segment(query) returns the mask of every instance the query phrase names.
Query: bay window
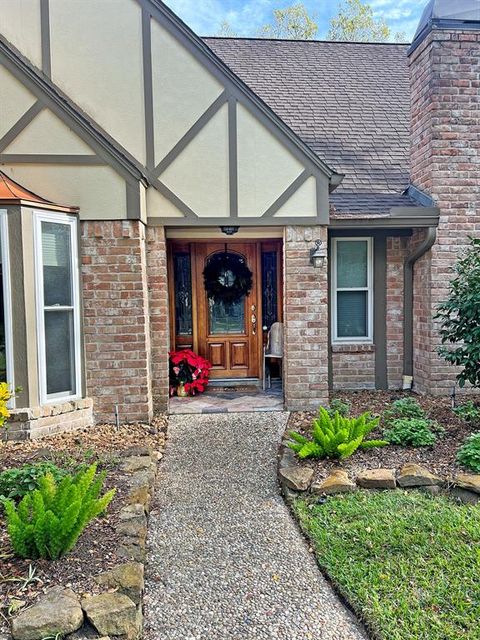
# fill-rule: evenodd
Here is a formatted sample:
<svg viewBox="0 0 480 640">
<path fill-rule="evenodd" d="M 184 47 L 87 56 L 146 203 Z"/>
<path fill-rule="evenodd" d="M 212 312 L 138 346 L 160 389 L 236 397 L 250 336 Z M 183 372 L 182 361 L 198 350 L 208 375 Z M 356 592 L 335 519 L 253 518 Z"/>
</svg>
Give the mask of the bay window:
<svg viewBox="0 0 480 640">
<path fill-rule="evenodd" d="M 67 400 L 80 397 L 81 391 L 81 360 L 77 234 L 77 219 L 72 216 L 36 212 L 35 218 L 35 246 L 37 283 L 36 292 L 39 359 L 39 383 L 41 403 L 63 399 Z"/>
<path fill-rule="evenodd" d="M 373 341 L 373 238 L 349 237 L 337 237 L 332 239 L 332 340 L 336 343 L 368 343 Z"/>
<path fill-rule="evenodd" d="M 11 293 L 8 221 L 8 215 L 6 210 L 0 210 L 0 382 L 7 382 L 13 390 L 14 386 L 13 355 Z M 13 398 L 10 404 L 13 407 Z"/>
</svg>

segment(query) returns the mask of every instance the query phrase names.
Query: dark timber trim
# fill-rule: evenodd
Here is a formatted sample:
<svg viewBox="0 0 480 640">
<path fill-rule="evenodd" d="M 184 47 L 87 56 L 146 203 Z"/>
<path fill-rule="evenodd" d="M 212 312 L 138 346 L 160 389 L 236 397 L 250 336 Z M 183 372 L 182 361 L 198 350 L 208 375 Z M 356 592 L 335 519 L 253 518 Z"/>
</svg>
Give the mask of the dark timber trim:
<svg viewBox="0 0 480 640">
<path fill-rule="evenodd" d="M 140 219 L 141 215 L 140 208 L 140 186 L 138 182 L 134 184 L 126 183 L 126 210 L 128 219 Z"/>
<path fill-rule="evenodd" d="M 51 77 L 51 52 L 50 29 L 50 13 L 49 0 L 40 0 L 40 11 L 41 33 L 41 48 L 42 70 L 47 76 Z"/>
<path fill-rule="evenodd" d="M 227 101 L 227 95 L 224 90 L 220 95 L 195 122 L 192 126 L 177 143 L 167 154 L 157 166 L 151 174 L 155 177 L 159 177 L 168 167 L 181 153 L 220 109 Z"/>
<path fill-rule="evenodd" d="M 198 222 L 203 220 L 196 215 L 190 207 L 185 203 L 163 183 L 156 178 L 152 185 L 177 208 L 186 218 L 177 218 L 169 219 L 176 221 L 176 224 L 181 226 L 186 225 L 196 225 Z"/>
<path fill-rule="evenodd" d="M 33 120 L 42 110 L 45 106 L 38 101 L 29 108 L 11 128 L 0 140 L 0 153 L 10 145 L 15 139 Z"/>
<path fill-rule="evenodd" d="M 375 362 L 375 388 L 382 390 L 388 389 L 387 367 L 387 331 L 386 312 L 387 262 L 386 237 L 383 233 L 374 237 L 374 316 L 373 320 L 374 328 Z"/>
<path fill-rule="evenodd" d="M 145 119 L 145 137 L 146 163 L 147 169 L 153 170 L 155 166 L 154 127 L 153 102 L 152 58 L 151 47 L 151 13 L 144 7 L 142 7 L 142 38 L 143 60 L 144 101 Z"/>
<path fill-rule="evenodd" d="M 178 208 L 184 213 L 189 212 L 190 216 L 185 218 L 148 217 L 148 224 L 154 226 L 182 227 L 193 226 L 203 227 L 208 226 L 228 226 L 232 224 L 232 217 L 199 217 L 184 203 L 173 194 L 162 184 L 161 189 L 155 181 L 154 186 Z M 278 226 L 284 227 L 289 225 L 310 226 L 319 224 L 316 217 L 312 216 L 310 217 L 286 218 L 280 217 L 276 218 L 252 217 L 240 217 L 234 220 L 237 223 L 242 223 L 242 226 L 254 227 L 261 226 Z M 172 197 L 171 198 L 165 190 L 170 193 Z"/>
<path fill-rule="evenodd" d="M 0 154 L 0 162 L 5 163 L 20 163 L 53 164 L 95 165 L 106 165 L 106 162 L 101 158 L 96 155 L 92 155 L 44 154 Z"/>
<path fill-rule="evenodd" d="M 306 181 L 311 175 L 309 171 L 305 169 L 283 192 L 262 215 L 263 218 L 272 218 L 275 214 L 289 199 Z M 312 217 L 312 222 L 316 219 Z M 317 209 L 317 218 L 319 213 Z"/>
<path fill-rule="evenodd" d="M 237 130 L 237 106 L 236 99 L 230 96 L 228 99 L 228 128 L 229 150 L 229 187 L 230 209 L 230 218 L 238 218 L 238 159 Z"/>
</svg>

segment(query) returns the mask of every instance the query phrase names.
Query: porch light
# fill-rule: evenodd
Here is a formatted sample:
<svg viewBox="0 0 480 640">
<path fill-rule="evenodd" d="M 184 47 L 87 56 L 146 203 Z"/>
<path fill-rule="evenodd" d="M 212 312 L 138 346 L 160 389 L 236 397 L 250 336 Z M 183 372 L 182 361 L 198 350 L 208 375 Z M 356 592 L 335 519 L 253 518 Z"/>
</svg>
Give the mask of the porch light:
<svg viewBox="0 0 480 640">
<path fill-rule="evenodd" d="M 326 255 L 321 247 L 323 243 L 318 238 L 315 242 L 315 247 L 310 250 L 310 262 L 314 268 L 323 268 L 325 264 L 326 260 Z"/>
<path fill-rule="evenodd" d="M 221 226 L 220 228 L 223 234 L 230 236 L 233 235 L 238 232 L 239 228 L 238 226 Z"/>
</svg>

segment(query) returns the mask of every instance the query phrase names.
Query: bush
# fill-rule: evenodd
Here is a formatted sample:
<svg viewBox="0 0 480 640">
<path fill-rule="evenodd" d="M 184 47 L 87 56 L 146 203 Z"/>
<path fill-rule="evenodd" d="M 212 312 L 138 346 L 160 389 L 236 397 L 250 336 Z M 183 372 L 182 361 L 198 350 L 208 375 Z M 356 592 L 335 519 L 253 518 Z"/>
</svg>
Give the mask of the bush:
<svg viewBox="0 0 480 640">
<path fill-rule="evenodd" d="M 383 416 L 388 423 L 398 419 L 409 418 L 425 418 L 425 412 L 414 398 L 408 397 L 403 398 L 393 402 L 390 408 L 384 411 Z"/>
<path fill-rule="evenodd" d="M 457 406 L 452 409 L 455 415 L 466 422 L 471 424 L 475 424 L 480 423 L 480 408 L 477 406 L 471 400 Z"/>
<path fill-rule="evenodd" d="M 27 493 L 16 507 L 12 499 L 4 501 L 8 533 L 14 550 L 17 555 L 24 558 L 40 558 L 56 559 L 70 551 L 89 522 L 104 511 L 114 496 L 114 488 L 99 498 L 105 477 L 104 473 L 96 475 L 96 463 L 74 475 L 66 475 L 58 485 L 50 472 L 38 480 L 39 488 Z"/>
<path fill-rule="evenodd" d="M 38 488 L 39 479 L 50 472 L 56 481 L 60 481 L 67 473 L 51 462 L 40 462 L 35 464 L 26 464 L 21 467 L 17 468 L 8 469 L 0 473 L 0 497 L 14 499 L 21 498 L 29 492 Z"/>
<path fill-rule="evenodd" d="M 436 319 L 440 321 L 440 334 L 443 345 L 449 343 L 452 347 L 441 347 L 440 353 L 448 363 L 461 367 L 461 371 L 456 377 L 461 388 L 468 382 L 476 387 L 480 387 L 480 239 L 471 239 L 471 244 L 469 248 L 454 266 L 455 276 L 451 281 L 448 299 L 439 306 Z"/>
<path fill-rule="evenodd" d="M 431 430 L 435 423 L 428 419 L 422 418 L 398 418 L 389 423 L 389 428 L 384 431 L 384 436 L 390 443 L 405 446 L 413 446 L 413 447 L 434 445 L 437 439 L 436 434 Z"/>
<path fill-rule="evenodd" d="M 324 407 L 320 407 L 318 418 L 314 419 L 312 433 L 313 439 L 308 438 L 294 431 L 289 432 L 289 436 L 293 441 L 288 443 L 289 447 L 297 453 L 300 458 L 345 458 L 351 456 L 357 448 L 369 448 L 386 445 L 388 442 L 381 440 L 364 441 L 364 437 L 379 425 L 379 418 L 372 418 L 369 411 L 356 418 L 349 418 L 342 416 L 337 411 L 332 418 Z"/>
<path fill-rule="evenodd" d="M 476 473 L 480 473 L 480 432 L 477 432 L 470 435 L 459 449 L 456 458 L 458 463 L 470 470 Z"/>
<path fill-rule="evenodd" d="M 9 410 L 7 406 L 9 401 L 12 397 L 12 392 L 11 392 L 9 384 L 5 382 L 0 382 L 0 427 L 2 427 L 10 416 Z"/>
<path fill-rule="evenodd" d="M 330 417 L 334 418 L 336 411 L 343 417 L 347 417 L 350 411 L 351 407 L 350 402 L 345 402 L 339 399 L 333 399 L 330 403 L 329 407 L 326 409 Z"/>
</svg>

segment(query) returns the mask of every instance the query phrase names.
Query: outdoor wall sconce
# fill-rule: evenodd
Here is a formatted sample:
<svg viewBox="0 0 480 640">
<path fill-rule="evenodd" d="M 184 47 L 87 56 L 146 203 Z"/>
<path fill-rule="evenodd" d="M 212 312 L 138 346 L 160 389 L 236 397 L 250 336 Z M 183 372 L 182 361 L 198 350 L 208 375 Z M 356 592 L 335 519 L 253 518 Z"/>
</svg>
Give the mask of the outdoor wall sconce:
<svg viewBox="0 0 480 640">
<path fill-rule="evenodd" d="M 310 262 L 314 268 L 324 268 L 326 260 L 326 255 L 321 247 L 323 243 L 318 238 L 315 242 L 315 247 L 310 250 Z"/>
<path fill-rule="evenodd" d="M 230 236 L 233 235 L 238 232 L 239 228 L 238 226 L 221 226 L 220 228 L 222 232 L 223 233 Z"/>
</svg>

